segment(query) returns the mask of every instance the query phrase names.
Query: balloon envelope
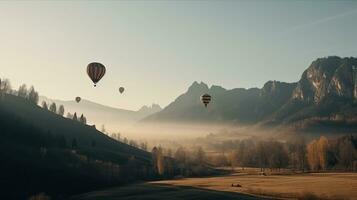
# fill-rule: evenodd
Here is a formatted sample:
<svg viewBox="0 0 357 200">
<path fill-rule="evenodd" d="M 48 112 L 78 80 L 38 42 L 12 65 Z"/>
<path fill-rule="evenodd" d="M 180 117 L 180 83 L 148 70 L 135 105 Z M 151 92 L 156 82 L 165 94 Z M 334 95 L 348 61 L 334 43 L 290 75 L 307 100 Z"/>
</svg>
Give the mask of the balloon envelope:
<svg viewBox="0 0 357 200">
<path fill-rule="evenodd" d="M 95 86 L 102 78 L 105 74 L 106 73 L 106 69 L 104 65 L 100 63 L 95 62 L 91 62 L 93 63 L 88 64 L 87 69 L 87 73 L 91 80 L 93 81 L 94 85 Z"/>
<path fill-rule="evenodd" d="M 206 108 L 207 106 L 210 102 L 212 98 L 211 97 L 209 94 L 205 94 L 201 96 L 201 100 L 202 102 L 205 106 Z"/>
<path fill-rule="evenodd" d="M 124 87 L 120 87 L 119 90 L 120 93 L 123 93 L 125 89 Z"/>
<path fill-rule="evenodd" d="M 81 97 L 76 97 L 75 100 L 78 104 L 81 100 Z"/>
</svg>

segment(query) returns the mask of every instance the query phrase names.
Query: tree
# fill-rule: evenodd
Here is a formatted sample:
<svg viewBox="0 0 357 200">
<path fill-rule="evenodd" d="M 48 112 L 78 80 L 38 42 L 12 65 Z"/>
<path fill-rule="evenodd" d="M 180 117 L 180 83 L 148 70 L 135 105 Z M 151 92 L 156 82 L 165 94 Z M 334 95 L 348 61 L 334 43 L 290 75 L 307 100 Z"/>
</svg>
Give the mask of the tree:
<svg viewBox="0 0 357 200">
<path fill-rule="evenodd" d="M 205 152 L 204 152 L 202 147 L 198 147 L 195 151 L 194 154 L 194 158 L 195 160 L 199 165 L 203 165 L 205 162 L 206 157 Z"/>
<path fill-rule="evenodd" d="M 72 119 L 75 121 L 78 121 L 78 118 L 76 112 L 75 112 Z"/>
<path fill-rule="evenodd" d="M 61 116 L 63 116 L 65 112 L 64 106 L 62 105 L 61 104 L 58 110 L 58 114 Z"/>
<path fill-rule="evenodd" d="M 28 100 L 33 103 L 37 105 L 39 100 L 39 98 L 38 91 L 37 93 L 32 85 L 31 87 L 28 94 Z"/>
<path fill-rule="evenodd" d="M 48 106 L 46 102 L 44 100 L 42 103 L 42 108 L 46 110 L 48 110 Z"/>
<path fill-rule="evenodd" d="M 27 98 L 28 94 L 27 88 L 26 84 L 22 84 L 22 86 L 21 84 L 18 90 L 17 95 L 18 96 L 23 98 Z"/>
<path fill-rule="evenodd" d="M 295 144 L 296 150 L 297 162 L 300 169 L 300 170 L 304 171 L 306 163 L 306 153 L 307 155 L 306 148 L 306 143 L 304 138 L 300 138 L 299 140 L 298 138 Z"/>
<path fill-rule="evenodd" d="M 267 167 L 268 163 L 268 155 L 267 157 L 268 148 L 265 142 L 261 141 L 259 141 L 256 148 L 257 148 L 257 154 L 259 165 L 261 169 L 261 171 L 265 171 L 263 170 Z"/>
<path fill-rule="evenodd" d="M 319 161 L 320 163 L 318 152 L 318 147 L 317 143 L 319 143 L 315 140 L 314 140 L 308 144 L 307 149 L 307 158 L 309 165 L 310 169 L 313 170 L 318 170 L 319 168 Z"/>
<path fill-rule="evenodd" d="M 57 109 L 56 104 L 53 102 L 50 106 L 49 110 L 54 113 L 56 113 Z"/>
<path fill-rule="evenodd" d="M 128 139 L 125 137 L 124 136 L 123 142 L 126 144 L 128 144 Z"/>
<path fill-rule="evenodd" d="M 288 163 L 288 154 L 282 143 L 275 141 L 268 141 L 270 142 L 266 142 L 266 146 L 270 148 L 266 148 L 267 152 L 267 154 L 268 164 L 271 170 L 276 168 L 280 170 L 280 168 L 287 167 Z"/>
<path fill-rule="evenodd" d="M 238 152 L 236 150 L 232 150 L 229 154 L 228 157 L 230 164 L 232 168 L 232 172 L 237 165 L 238 163 Z"/>
<path fill-rule="evenodd" d="M 86 124 L 86 119 L 83 115 L 83 113 L 80 117 L 79 122 L 84 123 L 82 124 Z"/>
<path fill-rule="evenodd" d="M 182 175 L 185 175 L 185 169 L 187 162 L 187 155 L 186 151 L 183 147 L 179 147 L 176 151 L 174 155 L 175 160 L 176 160 L 178 165 L 177 166 L 180 171 L 181 176 Z"/>
<path fill-rule="evenodd" d="M 155 170 L 157 174 L 162 175 L 164 175 L 165 171 L 165 164 L 164 160 L 163 151 L 161 147 L 154 147 L 152 151 L 152 155 L 153 165 Z"/>
<path fill-rule="evenodd" d="M 3 79 L 5 80 L 1 80 L 0 85 L 0 93 L 3 94 L 7 94 L 11 93 L 12 89 L 11 84 L 9 80 L 10 79 Z"/>
<path fill-rule="evenodd" d="M 353 138 L 351 137 L 345 137 L 341 139 L 343 140 L 339 142 L 338 147 L 338 154 L 339 162 L 346 170 L 349 169 L 353 168 L 353 162 L 355 159 L 355 157 L 357 154 L 356 150 L 353 144 Z"/>
<path fill-rule="evenodd" d="M 321 136 L 317 144 L 318 149 L 319 165 L 322 170 L 326 170 L 327 169 L 328 161 L 328 150 L 329 146 L 327 138 L 323 136 Z"/>
</svg>

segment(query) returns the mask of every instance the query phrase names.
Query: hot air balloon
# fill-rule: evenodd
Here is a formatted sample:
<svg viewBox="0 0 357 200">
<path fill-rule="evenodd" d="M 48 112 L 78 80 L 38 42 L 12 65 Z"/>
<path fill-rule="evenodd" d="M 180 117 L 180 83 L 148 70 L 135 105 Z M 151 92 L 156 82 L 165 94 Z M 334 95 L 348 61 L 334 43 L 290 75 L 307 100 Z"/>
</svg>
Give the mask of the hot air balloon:
<svg viewBox="0 0 357 200">
<path fill-rule="evenodd" d="M 120 93 L 122 94 L 124 92 L 125 88 L 124 87 L 120 87 L 119 90 Z"/>
<path fill-rule="evenodd" d="M 93 81 L 94 85 L 95 86 L 101 79 L 105 74 L 106 70 L 105 66 L 103 64 L 95 62 L 91 62 L 93 63 L 88 64 L 87 69 L 87 73 L 91 80 Z"/>
<path fill-rule="evenodd" d="M 204 105 L 205 105 L 206 108 L 209 103 L 210 103 L 211 99 L 211 96 L 209 94 L 205 94 L 201 96 L 201 100 Z"/>
<path fill-rule="evenodd" d="M 78 104 L 81 100 L 81 97 L 76 97 L 75 100 Z"/>
</svg>

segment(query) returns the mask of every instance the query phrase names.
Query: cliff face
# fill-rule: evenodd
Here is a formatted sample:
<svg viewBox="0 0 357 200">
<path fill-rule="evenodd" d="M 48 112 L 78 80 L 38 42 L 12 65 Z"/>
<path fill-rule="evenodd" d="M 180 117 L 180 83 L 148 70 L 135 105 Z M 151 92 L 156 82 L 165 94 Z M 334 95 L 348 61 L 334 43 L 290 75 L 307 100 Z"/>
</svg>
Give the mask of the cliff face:
<svg viewBox="0 0 357 200">
<path fill-rule="evenodd" d="M 308 69 L 304 72 L 295 90 L 294 90 L 292 98 L 304 101 L 310 103 L 318 104 L 327 98 L 336 97 L 352 100 L 355 99 L 356 94 L 355 89 L 355 81 L 357 77 L 354 78 L 357 71 L 353 69 L 353 66 L 357 66 L 357 58 L 351 58 L 327 57 L 318 59 L 312 63 Z"/>
</svg>

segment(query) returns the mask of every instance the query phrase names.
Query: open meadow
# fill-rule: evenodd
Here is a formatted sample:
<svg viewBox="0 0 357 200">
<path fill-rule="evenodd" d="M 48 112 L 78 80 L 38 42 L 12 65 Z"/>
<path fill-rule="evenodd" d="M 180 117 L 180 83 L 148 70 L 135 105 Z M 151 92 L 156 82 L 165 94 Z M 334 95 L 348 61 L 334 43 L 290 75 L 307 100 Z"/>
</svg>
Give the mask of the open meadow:
<svg viewBox="0 0 357 200">
<path fill-rule="evenodd" d="M 243 193 L 275 198 L 290 199 L 351 199 L 349 200 L 357 199 L 357 173 L 313 173 L 289 175 L 273 175 L 263 176 L 256 174 L 240 173 L 236 173 L 226 176 L 203 178 L 191 178 L 176 180 L 161 181 L 153 182 L 155 184 L 165 184 L 175 186 L 187 186 L 204 189 L 219 191 Z M 232 187 L 232 184 L 236 185 L 238 184 L 242 187 Z"/>
</svg>

